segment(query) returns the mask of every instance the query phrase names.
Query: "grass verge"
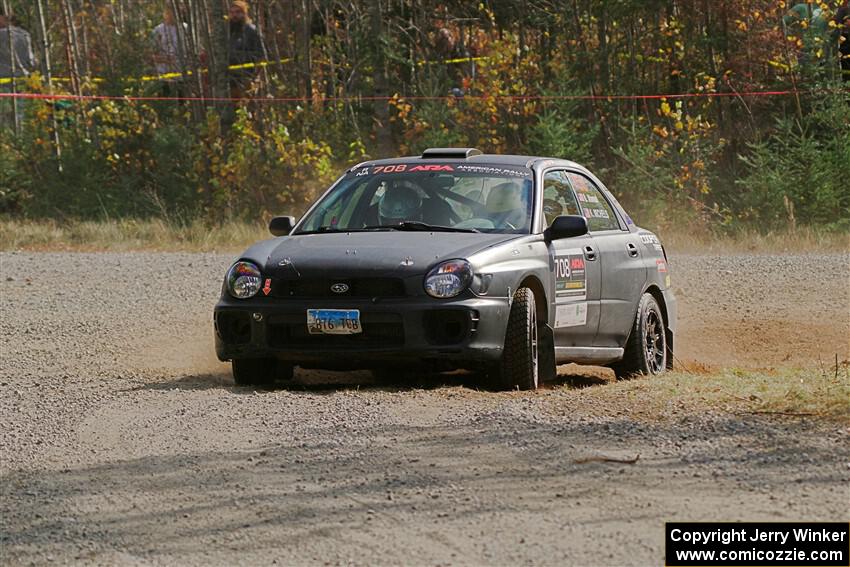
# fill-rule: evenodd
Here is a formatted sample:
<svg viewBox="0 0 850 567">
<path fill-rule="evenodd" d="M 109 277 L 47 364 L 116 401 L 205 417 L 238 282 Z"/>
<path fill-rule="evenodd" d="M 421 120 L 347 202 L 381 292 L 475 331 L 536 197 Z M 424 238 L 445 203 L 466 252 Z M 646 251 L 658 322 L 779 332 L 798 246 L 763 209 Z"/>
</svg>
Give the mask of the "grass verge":
<svg viewBox="0 0 850 567">
<path fill-rule="evenodd" d="M 55 251 L 121 251 L 144 250 L 202 251 L 238 251 L 258 240 L 270 237 L 265 223 L 228 222 L 221 224 L 211 224 L 200 221 L 177 222 L 160 219 L 141 220 L 129 219 L 98 221 L 62 220 L 23 220 L 0 216 L 0 250 Z M 793 232 L 760 234 L 753 231 L 743 231 L 727 236 L 717 236 L 681 231 L 659 231 L 667 250 L 676 253 L 709 253 L 752 252 L 781 253 L 785 252 L 832 251 L 836 252 L 850 250 L 850 233 L 821 233 L 808 229 L 799 229 Z"/>
<path fill-rule="evenodd" d="M 212 225 L 198 221 L 186 223 L 169 222 L 161 219 L 143 220 L 130 219 L 99 221 L 40 221 L 0 219 L 0 250 L 57 251 L 132 251 L 136 250 L 187 251 L 234 251 L 243 249 L 255 241 L 271 237 L 265 225 L 235 222 Z"/>
<path fill-rule="evenodd" d="M 771 253 L 775 254 L 809 252 L 845 252 L 850 250 L 850 233 L 842 232 L 820 232 L 807 227 L 780 232 L 760 233 L 754 230 L 742 229 L 731 234 L 721 235 L 707 234 L 703 232 L 689 232 L 682 230 L 659 231 L 658 233 L 667 250 L 676 253 L 695 253 L 718 254 L 741 253 Z"/>
<path fill-rule="evenodd" d="M 661 376 L 641 378 L 609 384 L 602 388 L 588 387 L 573 389 L 577 386 L 592 386 L 602 379 L 577 377 L 573 380 L 568 379 L 566 385 L 573 388 L 564 391 L 571 400 L 563 410 L 567 412 L 574 410 L 576 405 L 586 409 L 608 415 L 617 414 L 648 420 L 663 420 L 701 413 L 722 413 L 752 415 L 771 415 L 792 417 L 825 419 L 850 423 L 850 369 L 846 361 L 836 369 L 759 371 L 729 369 L 716 372 L 697 373 L 673 372 Z M 556 402 L 552 409 L 557 413 L 563 404 Z"/>
</svg>

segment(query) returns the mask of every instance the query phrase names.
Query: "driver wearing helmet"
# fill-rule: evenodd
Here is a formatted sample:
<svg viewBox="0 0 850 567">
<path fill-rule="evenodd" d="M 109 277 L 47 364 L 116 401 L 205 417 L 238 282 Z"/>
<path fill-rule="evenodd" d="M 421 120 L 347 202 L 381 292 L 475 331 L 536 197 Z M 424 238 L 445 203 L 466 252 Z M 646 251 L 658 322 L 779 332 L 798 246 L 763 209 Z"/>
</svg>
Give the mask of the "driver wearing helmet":
<svg viewBox="0 0 850 567">
<path fill-rule="evenodd" d="M 422 213 L 422 198 L 415 185 L 409 182 L 402 181 L 390 185 L 380 199 L 378 210 L 380 225 L 396 225 L 406 221 L 421 221 Z"/>
</svg>

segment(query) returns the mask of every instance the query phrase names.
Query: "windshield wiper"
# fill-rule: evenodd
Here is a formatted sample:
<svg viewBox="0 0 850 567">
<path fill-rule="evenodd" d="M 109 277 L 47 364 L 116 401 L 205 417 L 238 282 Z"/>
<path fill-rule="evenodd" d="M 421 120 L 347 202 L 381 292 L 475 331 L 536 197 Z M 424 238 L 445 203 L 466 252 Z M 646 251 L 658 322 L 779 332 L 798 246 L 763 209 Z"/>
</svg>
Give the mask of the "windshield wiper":
<svg viewBox="0 0 850 567">
<path fill-rule="evenodd" d="M 322 226 L 317 229 L 313 230 L 306 230 L 295 233 L 297 235 L 306 235 L 323 233 L 334 232 L 341 232 L 340 230 L 334 227 L 326 226 Z"/>
<path fill-rule="evenodd" d="M 460 228 L 436 225 L 432 225 L 418 221 L 404 221 L 396 224 L 386 225 L 382 225 L 366 227 L 368 229 L 386 229 L 402 231 L 425 231 L 448 232 L 475 233 L 481 232 L 474 228 Z"/>
<path fill-rule="evenodd" d="M 293 234 L 298 235 L 325 234 L 326 233 L 340 233 L 363 232 L 369 232 L 379 230 L 394 229 L 395 227 L 377 227 L 349 228 L 343 229 L 335 227 L 325 226 L 315 230 L 301 231 Z"/>
<path fill-rule="evenodd" d="M 452 232 L 467 233 L 479 233 L 480 231 L 474 228 L 459 228 L 436 225 L 432 225 L 418 221 L 404 221 L 399 223 L 392 224 L 368 226 L 360 228 L 349 228 L 345 229 L 327 226 L 321 227 L 315 230 L 297 232 L 296 235 L 304 235 L 324 233 L 359 232 L 392 231 L 410 231 L 412 232 L 419 231 Z"/>
</svg>

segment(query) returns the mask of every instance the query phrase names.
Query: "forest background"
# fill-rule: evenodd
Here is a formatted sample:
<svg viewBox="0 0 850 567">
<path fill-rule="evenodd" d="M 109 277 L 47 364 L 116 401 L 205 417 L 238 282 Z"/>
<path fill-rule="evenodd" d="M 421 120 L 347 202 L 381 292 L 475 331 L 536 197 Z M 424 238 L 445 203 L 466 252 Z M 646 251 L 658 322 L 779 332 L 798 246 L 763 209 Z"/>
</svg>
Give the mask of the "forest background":
<svg viewBox="0 0 850 567">
<path fill-rule="evenodd" d="M 488 2 L 387 0 L 254 0 L 250 12 L 264 39 L 268 64 L 259 65 L 251 102 L 226 102 L 227 3 L 214 0 L 0 0 L 32 37 L 40 70 L 14 86 L 20 92 L 106 98 L 27 99 L 13 122 L 8 98 L 2 101 L 7 126 L 0 130 L 0 215 L 8 219 L 68 221 L 118 219 L 162 219 L 170 223 L 213 226 L 301 212 L 346 166 L 371 158 L 415 154 L 428 147 L 473 146 L 484 151 L 558 156 L 583 163 L 598 173 L 639 224 L 662 231 L 675 226 L 705 234 L 807 230 L 835 234 L 850 231 L 850 94 L 840 72 L 834 15 L 844 0 L 807 3 L 805 13 L 780 0 L 493 0 Z M 183 36 L 186 101 L 156 100 L 162 84 L 154 78 L 151 33 L 168 6 L 187 24 Z M 656 94 L 693 96 L 642 99 Z M 232 125 L 220 117 L 236 111 Z"/>
</svg>

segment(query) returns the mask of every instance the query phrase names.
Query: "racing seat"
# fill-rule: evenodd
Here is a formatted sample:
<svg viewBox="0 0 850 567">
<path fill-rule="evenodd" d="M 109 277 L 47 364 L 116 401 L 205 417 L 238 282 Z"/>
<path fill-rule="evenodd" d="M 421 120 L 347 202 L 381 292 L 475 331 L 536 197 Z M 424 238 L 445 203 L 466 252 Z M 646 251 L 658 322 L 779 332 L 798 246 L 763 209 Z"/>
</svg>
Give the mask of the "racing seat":
<svg viewBox="0 0 850 567">
<path fill-rule="evenodd" d="M 488 213 L 489 218 L 497 228 L 508 228 L 519 229 L 524 228 L 527 221 L 526 208 L 523 201 L 521 187 L 517 182 L 509 181 L 492 187 L 487 197 L 485 207 Z"/>
</svg>

